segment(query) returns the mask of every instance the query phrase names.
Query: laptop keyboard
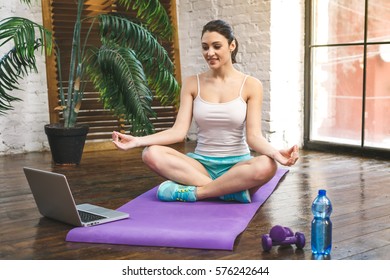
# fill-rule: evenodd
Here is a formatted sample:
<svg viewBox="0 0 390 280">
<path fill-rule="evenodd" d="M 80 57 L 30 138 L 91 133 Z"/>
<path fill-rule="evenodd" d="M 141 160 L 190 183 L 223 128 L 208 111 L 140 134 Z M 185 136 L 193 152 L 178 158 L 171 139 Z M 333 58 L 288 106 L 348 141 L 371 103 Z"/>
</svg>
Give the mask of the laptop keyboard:
<svg viewBox="0 0 390 280">
<path fill-rule="evenodd" d="M 106 218 L 106 217 L 95 214 L 90 213 L 79 210 L 78 211 L 79 215 L 82 222 L 86 223 L 87 222 L 98 220 Z"/>
</svg>

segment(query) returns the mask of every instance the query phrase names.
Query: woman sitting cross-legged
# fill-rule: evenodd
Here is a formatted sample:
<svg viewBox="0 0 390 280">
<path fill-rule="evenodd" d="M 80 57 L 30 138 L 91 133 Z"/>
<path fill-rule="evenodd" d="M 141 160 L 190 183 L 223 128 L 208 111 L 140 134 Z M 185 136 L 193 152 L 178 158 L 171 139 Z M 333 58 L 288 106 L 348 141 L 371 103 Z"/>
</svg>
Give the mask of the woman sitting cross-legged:
<svg viewBox="0 0 390 280">
<path fill-rule="evenodd" d="M 187 78 L 183 84 L 180 96 L 180 106 L 175 123 L 171 128 L 151 135 L 140 137 L 135 137 L 117 132 L 113 132 L 113 142 L 119 150 L 127 150 L 136 147 L 145 147 L 142 156 L 144 162 L 156 173 L 168 179 L 159 186 L 157 193 L 158 198 L 163 201 L 195 201 L 215 197 L 228 201 L 232 200 L 247 203 L 251 202 L 251 195 L 275 175 L 277 168 L 277 162 L 286 166 L 291 166 L 297 161 L 299 151 L 296 145 L 288 149 L 282 150 L 275 150 L 262 135 L 261 130 L 262 85 L 260 81 L 235 69 L 233 65 L 238 48 L 238 43 L 233 34 L 232 28 L 226 22 L 219 20 L 214 20 L 204 26 L 201 37 L 201 44 L 203 56 L 209 67 L 208 71 Z M 194 153 L 184 154 L 166 146 L 184 140 L 190 127 L 192 117 L 198 126 L 197 143 Z M 260 155 L 254 157 L 250 155 L 249 147 Z"/>
</svg>

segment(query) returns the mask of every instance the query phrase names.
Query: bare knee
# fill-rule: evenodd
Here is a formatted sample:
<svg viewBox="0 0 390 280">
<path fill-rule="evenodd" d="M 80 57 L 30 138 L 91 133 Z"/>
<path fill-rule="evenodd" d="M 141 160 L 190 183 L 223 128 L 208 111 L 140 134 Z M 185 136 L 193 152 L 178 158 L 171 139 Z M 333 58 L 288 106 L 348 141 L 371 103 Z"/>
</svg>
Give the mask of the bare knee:
<svg viewBox="0 0 390 280">
<path fill-rule="evenodd" d="M 161 148 L 163 147 L 156 145 L 153 146 L 149 146 L 145 148 L 144 149 L 142 153 L 142 158 L 143 162 L 151 168 L 154 169 L 156 168 L 158 161 L 159 158 L 160 160 L 163 152 Z"/>
<path fill-rule="evenodd" d="M 275 161 L 272 159 L 266 156 L 261 156 L 257 158 L 253 164 L 254 166 L 253 179 L 260 182 L 267 182 L 271 179 L 273 178 L 276 173 L 277 169 L 277 165 Z"/>
</svg>

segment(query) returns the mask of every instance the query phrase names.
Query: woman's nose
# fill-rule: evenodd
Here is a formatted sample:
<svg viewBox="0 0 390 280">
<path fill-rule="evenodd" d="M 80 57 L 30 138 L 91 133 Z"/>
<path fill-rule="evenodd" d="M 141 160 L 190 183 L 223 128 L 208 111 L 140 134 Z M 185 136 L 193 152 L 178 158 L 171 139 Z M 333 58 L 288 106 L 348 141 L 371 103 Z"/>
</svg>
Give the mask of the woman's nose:
<svg viewBox="0 0 390 280">
<path fill-rule="evenodd" d="M 210 57 L 212 57 L 214 54 L 215 53 L 213 49 L 211 48 L 207 51 L 207 55 Z"/>
</svg>

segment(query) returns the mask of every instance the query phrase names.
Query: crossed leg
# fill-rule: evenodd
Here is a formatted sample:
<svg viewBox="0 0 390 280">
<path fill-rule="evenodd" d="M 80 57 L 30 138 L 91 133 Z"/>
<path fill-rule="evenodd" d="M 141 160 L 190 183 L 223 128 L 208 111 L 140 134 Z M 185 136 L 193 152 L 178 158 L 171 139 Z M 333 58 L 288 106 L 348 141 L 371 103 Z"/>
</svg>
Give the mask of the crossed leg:
<svg viewBox="0 0 390 280">
<path fill-rule="evenodd" d="M 197 187 L 196 195 L 198 200 L 207 198 L 216 197 L 249 189 L 252 195 L 258 188 L 270 180 L 275 175 L 277 168 L 276 162 L 267 156 L 258 156 L 246 161 L 240 162 L 235 165 L 223 175 L 214 180 L 211 179 L 203 165 L 197 161 L 169 147 L 156 145 L 145 148 L 142 155 L 144 163 L 152 170 L 161 176 L 184 185 L 189 185 Z"/>
</svg>

